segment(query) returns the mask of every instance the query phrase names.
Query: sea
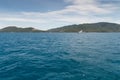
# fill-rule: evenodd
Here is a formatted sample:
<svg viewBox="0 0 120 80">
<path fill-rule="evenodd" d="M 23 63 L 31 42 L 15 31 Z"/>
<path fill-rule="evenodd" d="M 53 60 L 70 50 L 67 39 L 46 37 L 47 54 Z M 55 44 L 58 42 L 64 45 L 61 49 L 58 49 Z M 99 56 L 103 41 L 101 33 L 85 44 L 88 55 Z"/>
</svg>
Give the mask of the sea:
<svg viewBox="0 0 120 80">
<path fill-rule="evenodd" d="M 0 33 L 0 80 L 120 80 L 120 33 Z"/>
</svg>

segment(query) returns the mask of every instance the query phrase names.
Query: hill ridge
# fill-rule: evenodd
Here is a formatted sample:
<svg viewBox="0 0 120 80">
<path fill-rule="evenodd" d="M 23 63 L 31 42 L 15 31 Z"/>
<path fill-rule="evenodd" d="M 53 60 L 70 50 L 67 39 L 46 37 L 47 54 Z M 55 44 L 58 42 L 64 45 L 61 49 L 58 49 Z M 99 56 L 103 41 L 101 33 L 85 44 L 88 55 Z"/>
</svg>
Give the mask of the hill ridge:
<svg viewBox="0 0 120 80">
<path fill-rule="evenodd" d="M 23 28 L 15 26 L 10 26 L 0 29 L 0 32 L 78 32 L 82 30 L 84 32 L 120 32 L 120 24 L 107 22 L 100 22 L 96 23 L 91 23 L 77 24 L 69 25 L 61 27 L 49 29 L 45 31 L 46 30 L 42 30 L 36 29 L 32 27 Z"/>
</svg>

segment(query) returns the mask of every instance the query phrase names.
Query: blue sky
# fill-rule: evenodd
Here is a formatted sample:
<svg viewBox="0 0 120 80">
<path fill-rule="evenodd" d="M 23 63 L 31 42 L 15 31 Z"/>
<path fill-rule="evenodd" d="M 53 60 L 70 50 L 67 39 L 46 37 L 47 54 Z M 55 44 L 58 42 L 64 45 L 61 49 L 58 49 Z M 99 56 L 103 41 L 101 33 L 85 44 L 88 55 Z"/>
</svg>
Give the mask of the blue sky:
<svg viewBox="0 0 120 80">
<path fill-rule="evenodd" d="M 77 24 L 86 23 L 104 22 L 107 22 L 120 23 L 120 0 L 0 0 L 0 28 L 2 28 L 7 26 L 11 26 L 28 27 L 34 27 L 40 29 L 46 30 L 47 29 L 64 26 L 65 25 Z"/>
</svg>

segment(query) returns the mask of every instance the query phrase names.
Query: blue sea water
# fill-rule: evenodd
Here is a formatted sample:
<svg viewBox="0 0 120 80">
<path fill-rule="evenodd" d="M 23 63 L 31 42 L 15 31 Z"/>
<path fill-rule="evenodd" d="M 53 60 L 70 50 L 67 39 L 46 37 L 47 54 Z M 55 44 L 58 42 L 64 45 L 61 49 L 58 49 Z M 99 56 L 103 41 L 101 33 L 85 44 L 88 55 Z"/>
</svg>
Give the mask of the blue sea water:
<svg viewBox="0 0 120 80">
<path fill-rule="evenodd" d="M 82 34 L 74 33 L 0 33 L 0 80 L 120 80 L 120 33 L 80 33 Z"/>
</svg>

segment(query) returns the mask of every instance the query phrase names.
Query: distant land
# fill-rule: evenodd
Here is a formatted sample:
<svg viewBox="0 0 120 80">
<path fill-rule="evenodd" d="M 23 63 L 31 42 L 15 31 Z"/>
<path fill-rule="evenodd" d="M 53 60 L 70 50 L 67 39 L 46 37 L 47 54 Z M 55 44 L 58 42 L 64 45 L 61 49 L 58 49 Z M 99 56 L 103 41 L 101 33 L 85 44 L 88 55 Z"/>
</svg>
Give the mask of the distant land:
<svg viewBox="0 0 120 80">
<path fill-rule="evenodd" d="M 9 26 L 2 29 L 0 29 L 0 32 L 78 32 L 82 30 L 84 32 L 120 32 L 120 24 L 112 23 L 104 22 L 101 22 L 97 23 L 90 23 L 75 25 L 77 24 L 73 25 L 70 25 L 57 28 L 50 29 L 45 31 L 43 30 L 36 29 L 32 27 L 25 28 L 21 28 L 14 26 Z"/>
<path fill-rule="evenodd" d="M 120 24 L 113 23 L 103 22 L 98 22 L 100 23 L 96 23 L 82 24 L 77 25 L 75 24 L 76 25 L 71 25 L 57 28 L 48 30 L 48 31 L 53 32 L 79 32 L 81 30 L 84 32 L 120 32 Z"/>
<path fill-rule="evenodd" d="M 10 26 L 0 29 L 0 32 L 44 32 L 44 31 L 36 29 L 32 27 L 25 28 L 21 28 L 14 26 Z"/>
</svg>

